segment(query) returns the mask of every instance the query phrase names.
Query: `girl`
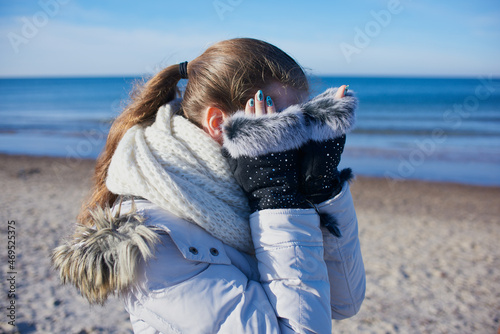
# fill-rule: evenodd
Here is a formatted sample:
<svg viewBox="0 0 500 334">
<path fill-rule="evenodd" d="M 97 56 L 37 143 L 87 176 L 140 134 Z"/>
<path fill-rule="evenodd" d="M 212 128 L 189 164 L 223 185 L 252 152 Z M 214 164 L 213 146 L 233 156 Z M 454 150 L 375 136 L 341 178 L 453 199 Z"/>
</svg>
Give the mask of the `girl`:
<svg viewBox="0 0 500 334">
<path fill-rule="evenodd" d="M 331 333 L 331 319 L 343 319 L 357 313 L 364 298 L 365 278 L 357 231 L 357 221 L 347 180 L 349 173 L 336 170 L 345 141 L 345 134 L 353 125 L 356 101 L 344 88 L 331 89 L 307 102 L 308 82 L 303 70 L 290 56 L 274 46 L 259 40 L 240 38 L 217 43 L 191 62 L 167 67 L 147 82 L 144 88 L 134 95 L 132 102 L 114 122 L 105 147 L 97 162 L 92 195 L 82 210 L 74 238 L 53 251 L 53 262 L 63 282 L 73 283 L 91 303 L 103 303 L 110 294 L 121 294 L 135 333 Z M 175 99 L 179 92 L 176 84 L 182 78 L 188 79 L 182 99 Z"/>
</svg>

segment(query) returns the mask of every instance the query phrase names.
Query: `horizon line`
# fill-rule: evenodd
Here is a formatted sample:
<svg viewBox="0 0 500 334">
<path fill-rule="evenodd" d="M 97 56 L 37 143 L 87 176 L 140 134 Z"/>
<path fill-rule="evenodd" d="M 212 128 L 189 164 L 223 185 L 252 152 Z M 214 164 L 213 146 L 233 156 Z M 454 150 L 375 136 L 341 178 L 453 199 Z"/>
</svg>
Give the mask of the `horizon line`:
<svg viewBox="0 0 500 334">
<path fill-rule="evenodd" d="M 424 79 L 475 79 L 484 77 L 488 77 L 494 80 L 500 80 L 500 74 L 477 74 L 473 75 L 467 74 L 444 74 L 440 75 L 436 74 L 368 74 L 328 73 L 306 73 L 306 77 L 311 78 L 319 77 L 326 78 L 343 78 L 347 77 L 354 78 L 379 78 Z M 156 73 L 145 73 L 141 74 L 88 74 L 90 75 L 83 74 L 53 75 L 36 75 L 0 76 L 0 80 L 19 79 L 69 79 L 114 78 L 145 78 L 153 76 Z"/>
</svg>

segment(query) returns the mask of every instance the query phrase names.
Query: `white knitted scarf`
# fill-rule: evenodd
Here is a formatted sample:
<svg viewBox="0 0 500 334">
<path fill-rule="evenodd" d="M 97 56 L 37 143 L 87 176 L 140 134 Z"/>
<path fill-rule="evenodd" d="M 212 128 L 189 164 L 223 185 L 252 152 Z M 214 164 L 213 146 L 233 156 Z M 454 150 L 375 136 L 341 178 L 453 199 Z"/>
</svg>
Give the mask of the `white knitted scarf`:
<svg viewBox="0 0 500 334">
<path fill-rule="evenodd" d="M 156 204 L 181 218 L 196 224 L 218 239 L 231 246 L 248 253 L 254 252 L 248 219 L 250 213 L 246 197 L 233 178 L 228 165 L 221 153 L 221 146 L 201 129 L 185 118 L 176 114 L 180 101 L 176 100 L 158 109 L 155 122 L 149 126 L 136 125 L 128 130 L 120 142 L 112 158 L 106 182 L 108 189 L 114 194 L 140 196 Z"/>
</svg>

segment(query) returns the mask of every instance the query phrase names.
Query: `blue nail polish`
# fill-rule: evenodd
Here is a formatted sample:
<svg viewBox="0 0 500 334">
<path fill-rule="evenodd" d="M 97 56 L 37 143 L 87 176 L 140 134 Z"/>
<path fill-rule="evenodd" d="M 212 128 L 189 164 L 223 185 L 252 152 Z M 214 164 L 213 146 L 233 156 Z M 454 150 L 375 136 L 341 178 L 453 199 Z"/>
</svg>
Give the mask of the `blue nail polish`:
<svg viewBox="0 0 500 334">
<path fill-rule="evenodd" d="M 350 85 L 346 85 L 344 92 L 345 93 L 347 93 L 349 86 Z"/>
<path fill-rule="evenodd" d="M 266 101 L 268 107 L 273 106 L 273 102 L 270 96 L 267 96 Z"/>
<path fill-rule="evenodd" d="M 259 101 L 263 101 L 263 97 L 264 98 L 262 90 L 259 90 L 257 93 L 257 100 Z"/>
<path fill-rule="evenodd" d="M 249 101 L 249 106 L 252 107 L 255 105 L 254 99 L 252 97 Z"/>
</svg>

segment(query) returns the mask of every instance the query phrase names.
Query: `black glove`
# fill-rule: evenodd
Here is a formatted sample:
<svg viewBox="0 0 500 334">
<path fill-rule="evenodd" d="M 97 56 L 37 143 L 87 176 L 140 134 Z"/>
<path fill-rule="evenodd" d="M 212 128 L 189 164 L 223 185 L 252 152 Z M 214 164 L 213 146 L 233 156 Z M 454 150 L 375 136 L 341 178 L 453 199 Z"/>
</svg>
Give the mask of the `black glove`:
<svg viewBox="0 0 500 334">
<path fill-rule="evenodd" d="M 349 93 L 341 99 L 334 97 L 338 89 L 332 88 L 303 104 L 290 106 L 280 112 L 259 117 L 245 115 L 243 111 L 237 112 L 225 121 L 223 130 L 224 138 L 224 151 L 236 179 L 249 197 L 253 211 L 268 208 L 303 208 L 310 207 L 304 195 L 308 196 L 310 202 L 315 203 L 332 195 L 338 187 L 338 164 L 345 140 L 345 134 L 354 126 L 354 111 L 358 101 Z M 260 177 L 259 183 L 252 183 L 255 177 Z M 325 181 L 319 180 L 325 176 Z"/>
<path fill-rule="evenodd" d="M 344 98 L 336 98 L 337 88 L 332 88 L 317 96 L 302 106 L 306 122 L 309 141 L 301 147 L 301 175 L 300 190 L 312 204 L 318 204 L 333 197 L 341 191 L 343 183 L 351 177 L 350 169 L 341 172 L 337 170 L 344 147 L 347 133 L 353 126 L 355 118 L 355 110 L 357 106 L 357 101 L 353 96 L 352 92 L 346 92 Z"/>
<path fill-rule="evenodd" d="M 317 204 L 321 203 L 335 196 L 341 191 L 343 183 L 351 178 L 344 171 L 342 175 L 338 170 L 338 168 L 344 148 L 346 137 L 347 136 L 343 135 L 339 137 L 320 142 L 311 140 L 300 149 L 301 172 L 300 185 L 300 190 L 310 202 Z"/>
<path fill-rule="evenodd" d="M 241 156 L 237 158 L 233 158 L 226 149 L 223 149 L 223 154 L 226 158 L 236 181 L 241 186 L 248 198 L 250 207 L 252 212 L 266 209 L 289 208 L 307 208 L 309 206 L 304 197 L 299 191 L 299 150 L 289 150 L 284 152 L 272 153 L 255 157 Z"/>
</svg>

